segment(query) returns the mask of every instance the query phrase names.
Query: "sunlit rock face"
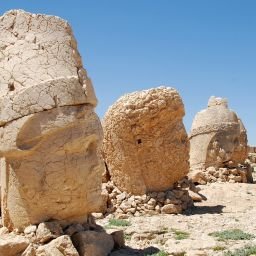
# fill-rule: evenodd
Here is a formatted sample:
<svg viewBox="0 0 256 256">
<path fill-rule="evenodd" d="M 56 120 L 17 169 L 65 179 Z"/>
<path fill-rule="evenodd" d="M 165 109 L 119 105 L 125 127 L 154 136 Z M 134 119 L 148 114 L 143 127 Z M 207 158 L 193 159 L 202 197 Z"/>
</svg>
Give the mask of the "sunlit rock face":
<svg viewBox="0 0 256 256">
<path fill-rule="evenodd" d="M 226 99 L 211 97 L 209 100 L 207 109 L 200 111 L 195 117 L 193 121 L 190 137 L 190 166 L 192 170 L 203 170 L 211 166 L 218 168 L 227 166 L 232 167 L 237 166 L 238 163 L 243 163 L 246 158 L 247 152 L 247 138 L 246 131 L 241 121 L 233 111 L 228 108 L 228 104 Z"/>
<path fill-rule="evenodd" d="M 52 219 L 70 222 L 75 221 L 81 222 L 86 221 L 88 214 L 99 210 L 101 202 L 100 198 L 101 186 L 102 162 L 98 155 L 98 149 L 103 137 L 100 121 L 94 111 L 97 102 L 91 82 L 83 66 L 71 28 L 67 22 L 55 16 L 28 13 L 20 10 L 14 10 L 4 14 L 0 19 L 0 117 L 0 145 L 1 161 L 2 207 L 3 222 L 9 229 L 20 228 Z"/>
<path fill-rule="evenodd" d="M 164 191 L 170 189 L 172 185 L 187 174 L 189 169 L 189 144 L 187 134 L 184 127 L 182 119 L 185 113 L 183 103 L 181 97 L 175 89 L 167 87 L 159 87 L 151 89 L 132 93 L 123 96 L 109 108 L 104 118 L 103 125 L 104 134 L 103 149 L 103 155 L 109 170 L 111 178 L 120 190 L 129 192 L 133 194 L 143 194 L 154 191 Z"/>
</svg>

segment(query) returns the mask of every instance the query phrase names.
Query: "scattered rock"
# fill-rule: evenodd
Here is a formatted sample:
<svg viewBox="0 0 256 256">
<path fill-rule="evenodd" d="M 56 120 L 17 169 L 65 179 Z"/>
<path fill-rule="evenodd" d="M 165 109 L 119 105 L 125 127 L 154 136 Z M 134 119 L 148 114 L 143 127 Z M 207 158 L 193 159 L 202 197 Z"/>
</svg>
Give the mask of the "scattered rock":
<svg viewBox="0 0 256 256">
<path fill-rule="evenodd" d="M 26 234 L 35 233 L 37 229 L 37 226 L 35 225 L 31 225 L 29 226 L 24 229 L 24 234 Z"/>
<path fill-rule="evenodd" d="M 77 251 L 73 245 L 71 240 L 69 236 L 65 235 L 64 235 L 55 239 L 49 243 L 45 245 L 39 247 L 36 251 L 36 256 L 46 256 L 50 255 L 55 256 L 59 255 L 62 256 L 79 256 L 78 252 Z M 80 254 L 83 255 L 88 255 L 86 254 Z"/>
<path fill-rule="evenodd" d="M 166 214 L 178 214 L 182 212 L 182 207 L 179 205 L 172 204 L 168 204 L 164 206 L 161 209 L 161 213 Z"/>
<path fill-rule="evenodd" d="M 25 238 L 24 237 L 12 234 L 7 234 L 5 235 L 1 235 L 0 238 L 0 255 L 5 256 L 16 256 L 19 254 L 20 254 L 25 251 L 25 250 L 29 245 L 29 241 Z"/>
<path fill-rule="evenodd" d="M 37 239 L 40 243 L 46 243 L 53 239 L 54 239 L 64 234 L 60 224 L 57 222 L 43 222 L 45 223 L 40 223 L 36 231 L 36 235 Z"/>
<path fill-rule="evenodd" d="M 83 232 L 76 233 L 76 234 L 72 236 L 72 240 L 79 253 L 79 255 L 94 256 L 107 256 L 111 251 L 114 247 L 114 242 L 112 236 L 104 232 L 87 231 L 83 231 Z"/>
</svg>

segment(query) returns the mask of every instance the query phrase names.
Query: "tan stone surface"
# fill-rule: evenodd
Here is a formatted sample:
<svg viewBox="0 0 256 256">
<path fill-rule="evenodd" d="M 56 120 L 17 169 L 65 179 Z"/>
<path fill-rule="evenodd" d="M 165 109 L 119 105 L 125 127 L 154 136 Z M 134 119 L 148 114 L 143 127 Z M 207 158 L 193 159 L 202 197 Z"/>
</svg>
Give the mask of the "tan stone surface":
<svg viewBox="0 0 256 256">
<path fill-rule="evenodd" d="M 245 161 L 247 153 L 247 140 L 246 131 L 241 120 L 239 120 L 235 112 L 231 111 L 228 107 L 227 100 L 219 98 L 211 97 L 208 104 L 208 108 L 197 113 L 193 121 L 190 137 L 190 165 L 191 169 L 205 169 L 210 166 L 218 167 L 233 166 L 237 166 L 238 163 L 242 163 Z"/>
<path fill-rule="evenodd" d="M 88 213 L 99 211 L 101 204 L 101 177 L 103 169 L 103 163 L 98 154 L 102 138 L 102 130 L 100 122 L 94 111 L 97 102 L 91 82 L 84 69 L 71 28 L 66 21 L 54 16 L 28 13 L 20 10 L 6 12 L 0 19 L 0 85 L 0 143 L 3 223 L 10 229 L 18 228 L 22 229 L 28 225 L 50 220 L 60 220 L 68 222 L 82 222 L 86 221 Z"/>
<path fill-rule="evenodd" d="M 120 190 L 130 192 L 134 194 L 144 194 L 151 191 L 163 191 L 168 189 L 177 181 L 187 174 L 189 167 L 188 163 L 189 145 L 187 135 L 182 120 L 184 113 L 184 107 L 181 98 L 176 90 L 172 88 L 161 87 L 157 88 L 128 94 L 122 97 L 110 107 L 104 118 L 103 125 L 104 132 L 103 155 L 109 169 L 111 177 L 114 182 Z"/>
<path fill-rule="evenodd" d="M 3 256 L 16 256 L 23 252 L 29 246 L 29 242 L 28 239 L 24 238 L 25 237 L 18 236 L 14 234 L 8 234 L 4 235 L 1 235 L 0 238 L 0 255 Z"/>
<path fill-rule="evenodd" d="M 1 100 L 0 123 L 2 124 L 22 116 L 58 106 L 84 104 L 89 103 L 95 106 L 97 102 L 91 82 L 82 66 L 81 58 L 77 49 L 77 44 L 72 32 L 72 30 L 68 23 L 58 17 L 38 14 L 33 14 L 18 10 L 14 10 L 6 13 L 0 18 L 0 47 L 1 51 L 0 56 L 0 70 L 1 74 L 0 81 L 1 85 L 0 92 Z"/>
<path fill-rule="evenodd" d="M 102 161 L 98 158 L 97 151 L 97 145 L 101 137 L 100 130 L 100 124 L 98 118 L 90 106 L 69 106 L 55 109 L 30 115 L 19 119 L 10 123 L 5 126 L 4 134 L 2 138 L 0 152 L 5 155 L 5 159 L 2 158 L 6 166 L 5 168 L 9 173 L 2 172 L 2 191 L 3 203 L 2 207 L 4 224 L 10 228 L 17 227 L 22 227 L 51 219 L 65 220 L 70 221 L 85 221 L 88 213 L 96 211 L 100 208 L 100 204 Z"/>
<path fill-rule="evenodd" d="M 36 251 L 36 256 L 79 256 L 79 255 L 76 249 L 73 245 L 71 240 L 69 236 L 65 235 L 57 238 L 46 245 L 42 246 L 39 247 Z"/>
</svg>

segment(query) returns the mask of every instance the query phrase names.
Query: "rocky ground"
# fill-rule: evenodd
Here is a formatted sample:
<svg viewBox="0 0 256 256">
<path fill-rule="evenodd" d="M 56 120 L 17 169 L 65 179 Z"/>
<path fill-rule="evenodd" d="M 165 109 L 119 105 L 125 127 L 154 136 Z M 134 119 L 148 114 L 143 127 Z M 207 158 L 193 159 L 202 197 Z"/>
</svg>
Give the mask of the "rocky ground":
<svg viewBox="0 0 256 256">
<path fill-rule="evenodd" d="M 110 220 L 106 218 L 96 221 L 101 225 L 105 227 L 109 233 L 116 229 L 123 229 L 125 234 L 127 248 L 112 253 L 111 256 L 140 255 L 175 255 L 179 256 L 184 255 L 222 255 L 229 250 L 234 251 L 235 249 L 242 248 L 247 245 L 256 245 L 256 188 L 256 184 L 252 184 L 236 183 L 232 184 L 228 183 L 214 183 L 200 186 L 201 190 L 200 193 L 208 199 L 194 204 L 196 206 L 182 214 L 172 215 L 162 214 L 155 216 L 150 216 L 130 217 L 126 222 L 109 224 Z M 210 233 L 218 231 L 232 230 L 233 229 L 239 229 L 246 233 L 254 234 L 255 238 L 251 238 L 245 237 L 244 240 L 230 240 L 224 239 L 218 242 L 218 238 L 209 235 Z M 119 224 L 122 226 L 115 227 Z"/>
</svg>

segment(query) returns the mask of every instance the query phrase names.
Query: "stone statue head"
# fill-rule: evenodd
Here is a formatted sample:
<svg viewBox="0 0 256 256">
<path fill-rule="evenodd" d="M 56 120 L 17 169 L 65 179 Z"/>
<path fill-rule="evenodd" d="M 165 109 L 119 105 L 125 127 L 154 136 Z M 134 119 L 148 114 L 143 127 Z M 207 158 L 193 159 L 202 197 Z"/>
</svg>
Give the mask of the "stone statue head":
<svg viewBox="0 0 256 256">
<path fill-rule="evenodd" d="M 0 17 L 0 35 L 2 39 L 0 45 L 0 72 L 4 75 L 0 77 L 0 143 L 1 165 L 2 207 L 4 225 L 11 229 L 16 228 L 23 228 L 27 225 L 40 223 L 47 220 L 54 219 L 66 222 L 81 222 L 86 221 L 88 214 L 100 210 L 101 176 L 103 165 L 98 153 L 98 148 L 102 140 L 102 130 L 100 122 L 93 110 L 97 103 L 91 82 L 82 66 L 82 62 L 70 27 L 67 22 L 55 16 L 37 15 L 19 11 L 11 11 Z"/>
<path fill-rule="evenodd" d="M 208 104 L 208 108 L 199 112 L 195 117 L 192 126 L 190 137 L 190 142 L 191 146 L 190 151 L 190 164 L 192 169 L 204 169 L 210 166 L 219 167 L 237 165 L 240 161 L 244 161 L 245 159 L 235 152 L 242 152 L 241 145 L 247 143 L 243 138 L 245 129 L 242 129 L 243 125 L 234 112 L 228 108 L 228 104 L 226 99 L 211 97 Z"/>
</svg>

